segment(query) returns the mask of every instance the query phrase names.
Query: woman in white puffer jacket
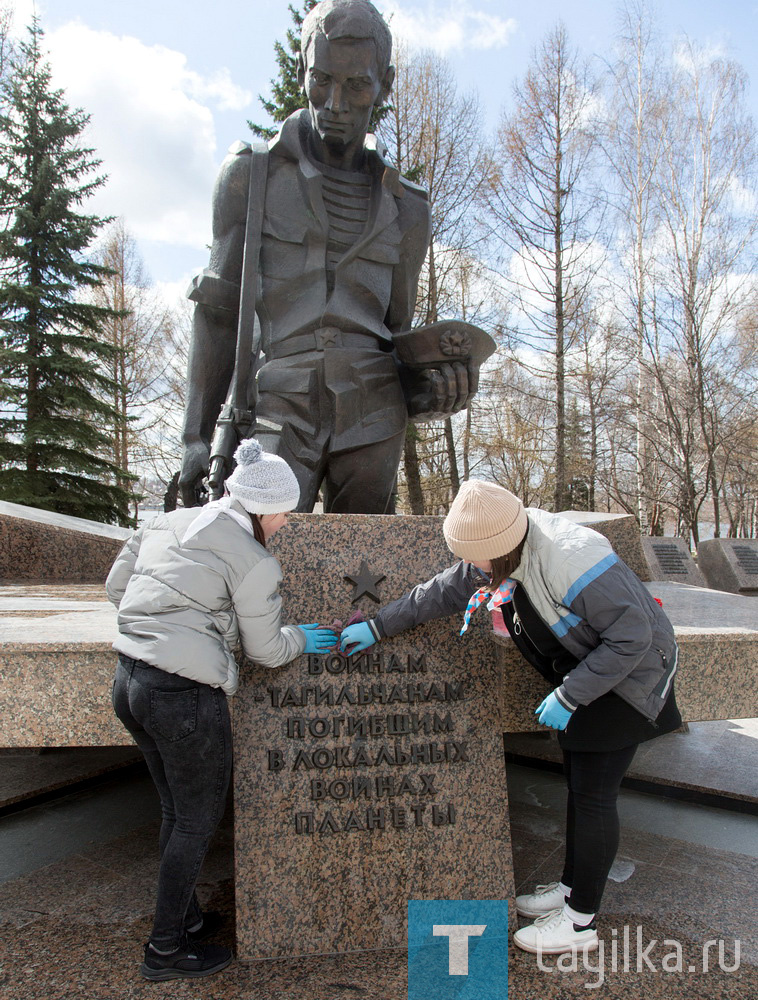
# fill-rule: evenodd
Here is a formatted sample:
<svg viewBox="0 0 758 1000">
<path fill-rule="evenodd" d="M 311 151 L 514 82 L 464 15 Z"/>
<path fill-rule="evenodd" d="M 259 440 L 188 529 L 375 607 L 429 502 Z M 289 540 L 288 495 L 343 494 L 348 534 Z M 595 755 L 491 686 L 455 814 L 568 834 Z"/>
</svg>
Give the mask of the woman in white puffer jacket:
<svg viewBox="0 0 758 1000">
<path fill-rule="evenodd" d="M 113 646 L 120 653 L 113 688 L 113 708 L 142 751 L 161 799 L 160 868 L 155 919 L 140 971 L 150 980 L 205 976 L 227 966 L 232 952 L 219 946 L 197 944 L 216 930 L 218 916 L 201 912 L 194 889 L 206 849 L 223 813 L 232 765 L 231 729 L 227 697 L 238 689 L 237 645 L 248 659 L 268 668 L 280 667 L 303 652 L 322 652 L 336 644 L 337 635 L 316 625 L 294 626 L 281 624 L 280 566 L 266 550 L 266 541 L 284 524 L 300 498 L 295 474 L 281 458 L 263 452 L 257 440 L 243 441 L 235 455 L 237 467 L 226 483 L 230 495 L 201 509 L 183 509 L 157 516 L 129 539 L 113 565 L 105 586 L 110 600 L 117 606 L 119 634 Z"/>
</svg>

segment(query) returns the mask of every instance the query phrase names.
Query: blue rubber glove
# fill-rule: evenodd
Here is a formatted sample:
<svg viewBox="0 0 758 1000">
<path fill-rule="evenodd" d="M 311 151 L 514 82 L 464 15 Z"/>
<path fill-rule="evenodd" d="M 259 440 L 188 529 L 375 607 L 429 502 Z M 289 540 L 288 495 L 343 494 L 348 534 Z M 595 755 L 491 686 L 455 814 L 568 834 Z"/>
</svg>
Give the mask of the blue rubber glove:
<svg viewBox="0 0 758 1000">
<path fill-rule="evenodd" d="M 330 628 L 315 623 L 297 626 L 304 634 L 306 638 L 306 644 L 304 652 L 310 654 L 323 654 L 335 647 L 339 640 L 337 634 Z"/>
<path fill-rule="evenodd" d="M 551 692 L 538 707 L 535 712 L 539 717 L 538 721 L 542 724 L 558 730 L 565 730 L 572 716 L 572 712 L 565 708 L 558 699 L 555 692 Z"/>
<path fill-rule="evenodd" d="M 349 656 L 362 651 L 374 644 L 377 640 L 370 626 L 365 622 L 360 622 L 349 626 L 344 629 L 341 634 L 340 647 L 341 652 Z"/>
</svg>

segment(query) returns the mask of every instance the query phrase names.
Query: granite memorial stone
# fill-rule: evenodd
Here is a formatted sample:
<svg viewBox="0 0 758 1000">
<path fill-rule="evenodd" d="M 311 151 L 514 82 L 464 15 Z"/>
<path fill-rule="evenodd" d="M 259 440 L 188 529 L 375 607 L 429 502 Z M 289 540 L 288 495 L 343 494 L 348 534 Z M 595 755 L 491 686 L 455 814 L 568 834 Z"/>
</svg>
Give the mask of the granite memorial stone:
<svg viewBox="0 0 758 1000">
<path fill-rule="evenodd" d="M 688 544 L 683 538 L 665 537 L 653 537 L 643 536 L 641 540 L 642 548 L 650 569 L 650 579 L 657 581 L 667 581 L 701 587 L 707 586 L 705 578 L 692 557 Z"/>
<path fill-rule="evenodd" d="M 195 306 L 189 361 L 181 485 L 185 506 L 201 501 L 204 475 L 212 498 L 219 496 L 239 437 L 256 436 L 266 450 L 281 455 L 296 472 L 301 491 L 299 510 L 311 511 L 321 489 L 326 512 L 386 513 L 390 505 L 408 420 L 442 419 L 465 407 L 477 389 L 479 365 L 496 347 L 487 333 L 469 324 L 450 320 L 411 331 L 419 273 L 429 244 L 431 211 L 426 191 L 402 176 L 387 160 L 382 146 L 367 131 L 374 106 L 387 102 L 394 77 L 391 33 L 369 0 L 322 0 L 304 18 L 297 75 L 309 105 L 285 120 L 277 137 L 267 144 L 237 143 L 223 163 L 214 194 L 211 266 L 195 278 L 188 293 Z"/>
<path fill-rule="evenodd" d="M 240 957 L 254 959 L 406 946 L 406 907 L 409 899 L 506 899 L 514 896 L 501 725 L 502 684 L 489 616 L 484 610 L 462 638 L 459 616 L 420 627 L 350 658 L 335 654 L 304 657 L 279 670 L 245 669 L 234 705 L 235 767 L 237 945 Z M 397 597 L 454 561 L 443 540 L 439 518 L 293 515 L 289 528 L 272 539 L 271 547 L 283 567 L 283 605 L 303 621 L 346 621 L 358 607 L 368 619 L 378 606 Z"/>
<path fill-rule="evenodd" d="M 711 588 L 750 596 L 758 596 L 758 539 L 729 539 L 719 538 L 700 542 L 698 549 L 699 565 Z"/>
</svg>

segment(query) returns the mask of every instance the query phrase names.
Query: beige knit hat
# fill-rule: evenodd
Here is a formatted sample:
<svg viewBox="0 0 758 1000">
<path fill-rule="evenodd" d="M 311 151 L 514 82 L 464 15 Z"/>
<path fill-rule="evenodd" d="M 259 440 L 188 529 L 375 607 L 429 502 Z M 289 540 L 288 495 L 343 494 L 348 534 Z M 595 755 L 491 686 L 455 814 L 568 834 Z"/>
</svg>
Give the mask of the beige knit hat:
<svg viewBox="0 0 758 1000">
<path fill-rule="evenodd" d="M 447 545 L 456 556 L 468 561 L 485 561 L 504 556 L 514 550 L 525 536 L 527 529 L 527 516 L 522 502 L 511 492 L 493 483 L 472 479 L 463 483 L 443 523 L 443 532 Z"/>
</svg>

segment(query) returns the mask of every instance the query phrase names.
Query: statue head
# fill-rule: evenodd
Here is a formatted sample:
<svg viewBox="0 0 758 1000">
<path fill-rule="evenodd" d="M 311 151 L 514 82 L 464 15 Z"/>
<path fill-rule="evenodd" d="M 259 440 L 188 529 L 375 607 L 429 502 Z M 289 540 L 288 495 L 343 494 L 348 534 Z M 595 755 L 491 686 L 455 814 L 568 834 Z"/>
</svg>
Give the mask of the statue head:
<svg viewBox="0 0 758 1000">
<path fill-rule="evenodd" d="M 387 24 L 369 0 L 322 0 L 307 15 L 302 24 L 301 50 L 298 60 L 298 80 L 307 97 L 314 131 L 322 143 L 331 151 L 354 150 L 363 144 L 373 107 L 387 100 L 394 78 L 394 68 L 391 64 L 392 38 Z"/>
</svg>

